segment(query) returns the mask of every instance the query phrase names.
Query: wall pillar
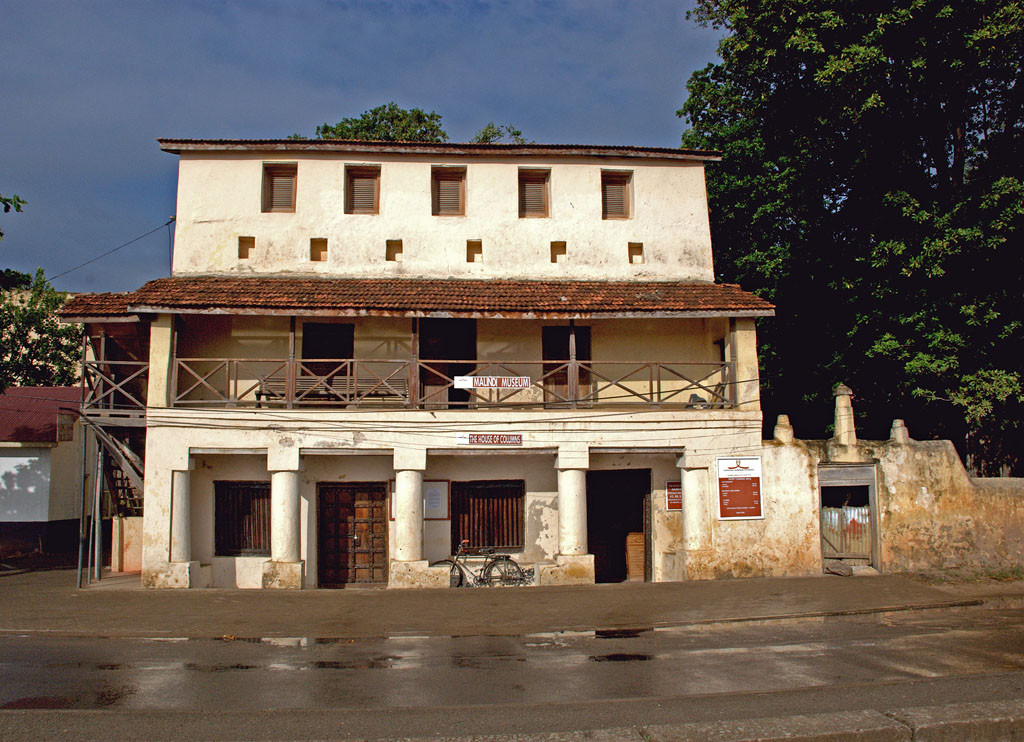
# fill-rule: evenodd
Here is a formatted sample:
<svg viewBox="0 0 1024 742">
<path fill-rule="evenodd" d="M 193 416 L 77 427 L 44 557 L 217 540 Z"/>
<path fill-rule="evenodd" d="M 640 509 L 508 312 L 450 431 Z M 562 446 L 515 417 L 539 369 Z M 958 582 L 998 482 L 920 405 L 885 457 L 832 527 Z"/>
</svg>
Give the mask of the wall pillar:
<svg viewBox="0 0 1024 742">
<path fill-rule="evenodd" d="M 733 364 L 735 376 L 733 394 L 737 409 L 743 411 L 756 411 L 760 410 L 759 395 L 759 372 L 756 342 L 756 327 L 754 318 L 731 318 L 730 323 L 730 330 L 726 340 L 726 357 Z"/>
<path fill-rule="evenodd" d="M 288 446 L 268 450 L 268 469 L 271 474 L 271 559 L 263 564 L 263 574 L 262 587 L 269 588 L 298 589 L 303 586 L 304 562 L 301 557 L 300 504 L 300 481 L 301 461 L 298 447 Z"/>
<path fill-rule="evenodd" d="M 714 576 L 707 573 L 706 565 L 711 554 L 711 502 L 712 498 L 710 489 L 711 473 L 711 462 L 705 457 L 683 455 L 676 460 L 680 469 L 683 504 L 682 517 L 683 579 L 706 579 Z"/>
<path fill-rule="evenodd" d="M 148 385 L 146 403 L 148 407 L 169 407 L 171 398 L 170 390 L 174 358 L 173 315 L 158 315 L 150 324 L 150 344 L 148 374 Z"/>
<path fill-rule="evenodd" d="M 190 470 L 172 471 L 172 491 L 170 555 L 170 562 L 191 562 Z"/>
</svg>

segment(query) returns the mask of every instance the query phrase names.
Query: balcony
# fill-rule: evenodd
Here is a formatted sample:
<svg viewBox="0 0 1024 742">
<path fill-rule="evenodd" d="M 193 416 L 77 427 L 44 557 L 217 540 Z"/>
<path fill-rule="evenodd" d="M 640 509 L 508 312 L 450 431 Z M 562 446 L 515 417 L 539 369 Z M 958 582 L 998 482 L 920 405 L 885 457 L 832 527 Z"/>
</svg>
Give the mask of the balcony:
<svg viewBox="0 0 1024 742">
<path fill-rule="evenodd" d="M 611 408 L 724 409 L 735 407 L 733 363 L 542 360 L 523 361 L 380 359 L 177 358 L 172 366 L 172 406 L 206 408 L 238 407 L 284 409 L 317 407 L 341 409 L 514 409 Z"/>
</svg>

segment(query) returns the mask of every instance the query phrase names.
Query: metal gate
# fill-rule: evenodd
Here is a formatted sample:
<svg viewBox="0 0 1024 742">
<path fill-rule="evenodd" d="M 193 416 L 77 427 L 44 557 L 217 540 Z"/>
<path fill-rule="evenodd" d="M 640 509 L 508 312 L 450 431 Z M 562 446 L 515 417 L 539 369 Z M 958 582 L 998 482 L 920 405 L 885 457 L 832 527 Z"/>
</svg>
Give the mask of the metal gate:
<svg viewBox="0 0 1024 742">
<path fill-rule="evenodd" d="M 878 559 L 875 493 L 875 466 L 819 466 L 820 528 L 823 559 L 843 560 L 856 563 L 877 565 Z"/>
</svg>

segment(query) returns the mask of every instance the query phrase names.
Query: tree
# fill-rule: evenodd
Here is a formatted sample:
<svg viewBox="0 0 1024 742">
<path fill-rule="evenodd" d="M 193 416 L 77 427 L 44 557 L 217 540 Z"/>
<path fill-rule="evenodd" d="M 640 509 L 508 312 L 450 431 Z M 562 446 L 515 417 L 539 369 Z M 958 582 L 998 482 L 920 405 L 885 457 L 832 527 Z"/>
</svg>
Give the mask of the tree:
<svg viewBox="0 0 1024 742">
<path fill-rule="evenodd" d="M 2 205 L 4 213 L 9 213 L 13 207 L 15 212 L 22 212 L 22 206 L 28 203 L 17 195 L 13 194 L 10 196 L 6 196 L 0 193 L 0 205 Z M 0 230 L 0 240 L 3 239 L 4 234 L 2 230 Z"/>
<path fill-rule="evenodd" d="M 474 143 L 488 144 L 497 143 L 504 141 L 514 144 L 520 145 L 534 143 L 523 137 L 522 131 L 510 124 L 502 125 L 497 125 L 492 121 L 487 124 L 482 128 L 469 140 Z"/>
<path fill-rule="evenodd" d="M 1024 215 L 1024 89 L 1019 84 L 1024 48 L 1024 9 L 1018 0 L 961 0 L 942 3 L 919 0 L 853 4 L 836 0 L 700 0 L 692 18 L 728 31 L 718 50 L 723 61 L 694 73 L 687 85 L 689 95 L 680 112 L 692 126 L 683 136 L 684 147 L 721 149 L 724 161 L 709 170 L 709 188 L 717 273 L 777 302 L 778 318 L 762 326 L 766 423 L 778 412 L 796 412 L 815 435 L 824 432 L 830 407 L 827 396 L 835 382 L 846 381 L 857 391 L 860 422 L 872 437 L 884 436 L 893 417 L 907 417 L 913 435 L 951 437 L 964 449 L 964 441 L 987 441 L 985 448 L 966 448 L 980 470 L 1017 465 L 1024 422 L 1024 355 L 1017 350 L 1024 339 L 1019 304 L 1022 295 Z M 1013 441 L 1004 454 L 992 448 L 996 440 Z"/>
<path fill-rule="evenodd" d="M 0 391 L 12 385 L 69 385 L 77 381 L 82 332 L 80 325 L 61 325 L 56 314 L 66 300 L 66 294 L 52 290 L 41 267 L 36 273 L 29 289 L 5 292 L 0 299 Z"/>
<path fill-rule="evenodd" d="M 316 138 L 324 139 L 435 142 L 443 142 L 448 140 L 448 136 L 441 124 L 441 116 L 435 112 L 426 113 L 419 108 L 401 109 L 394 101 L 363 112 L 362 116 L 346 118 L 333 125 L 326 124 L 316 127 Z"/>
</svg>

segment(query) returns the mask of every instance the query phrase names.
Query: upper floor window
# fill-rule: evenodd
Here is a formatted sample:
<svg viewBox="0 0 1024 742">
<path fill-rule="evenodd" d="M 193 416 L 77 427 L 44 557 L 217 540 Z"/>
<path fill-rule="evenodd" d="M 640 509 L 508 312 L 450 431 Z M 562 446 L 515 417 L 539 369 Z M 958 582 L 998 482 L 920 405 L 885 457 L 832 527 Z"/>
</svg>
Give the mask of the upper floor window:
<svg viewBox="0 0 1024 742">
<path fill-rule="evenodd" d="M 379 197 L 380 167 L 353 166 L 346 169 L 345 213 L 352 214 L 379 214 Z"/>
<path fill-rule="evenodd" d="M 432 198 L 432 214 L 442 216 L 460 216 L 465 214 L 465 182 L 466 172 L 465 168 L 443 167 L 434 167 L 432 171 L 432 182 L 431 186 Z"/>
<path fill-rule="evenodd" d="M 601 171 L 602 219 L 625 219 L 631 217 L 631 183 L 632 171 Z"/>
<path fill-rule="evenodd" d="M 274 163 L 272 164 L 264 164 L 263 171 L 262 212 L 295 212 L 295 206 L 297 163 Z"/>
<path fill-rule="evenodd" d="M 519 218 L 540 217 L 545 217 L 549 216 L 548 203 L 548 188 L 549 170 L 530 170 L 524 169 L 519 171 L 518 191 L 519 197 Z"/>
</svg>

